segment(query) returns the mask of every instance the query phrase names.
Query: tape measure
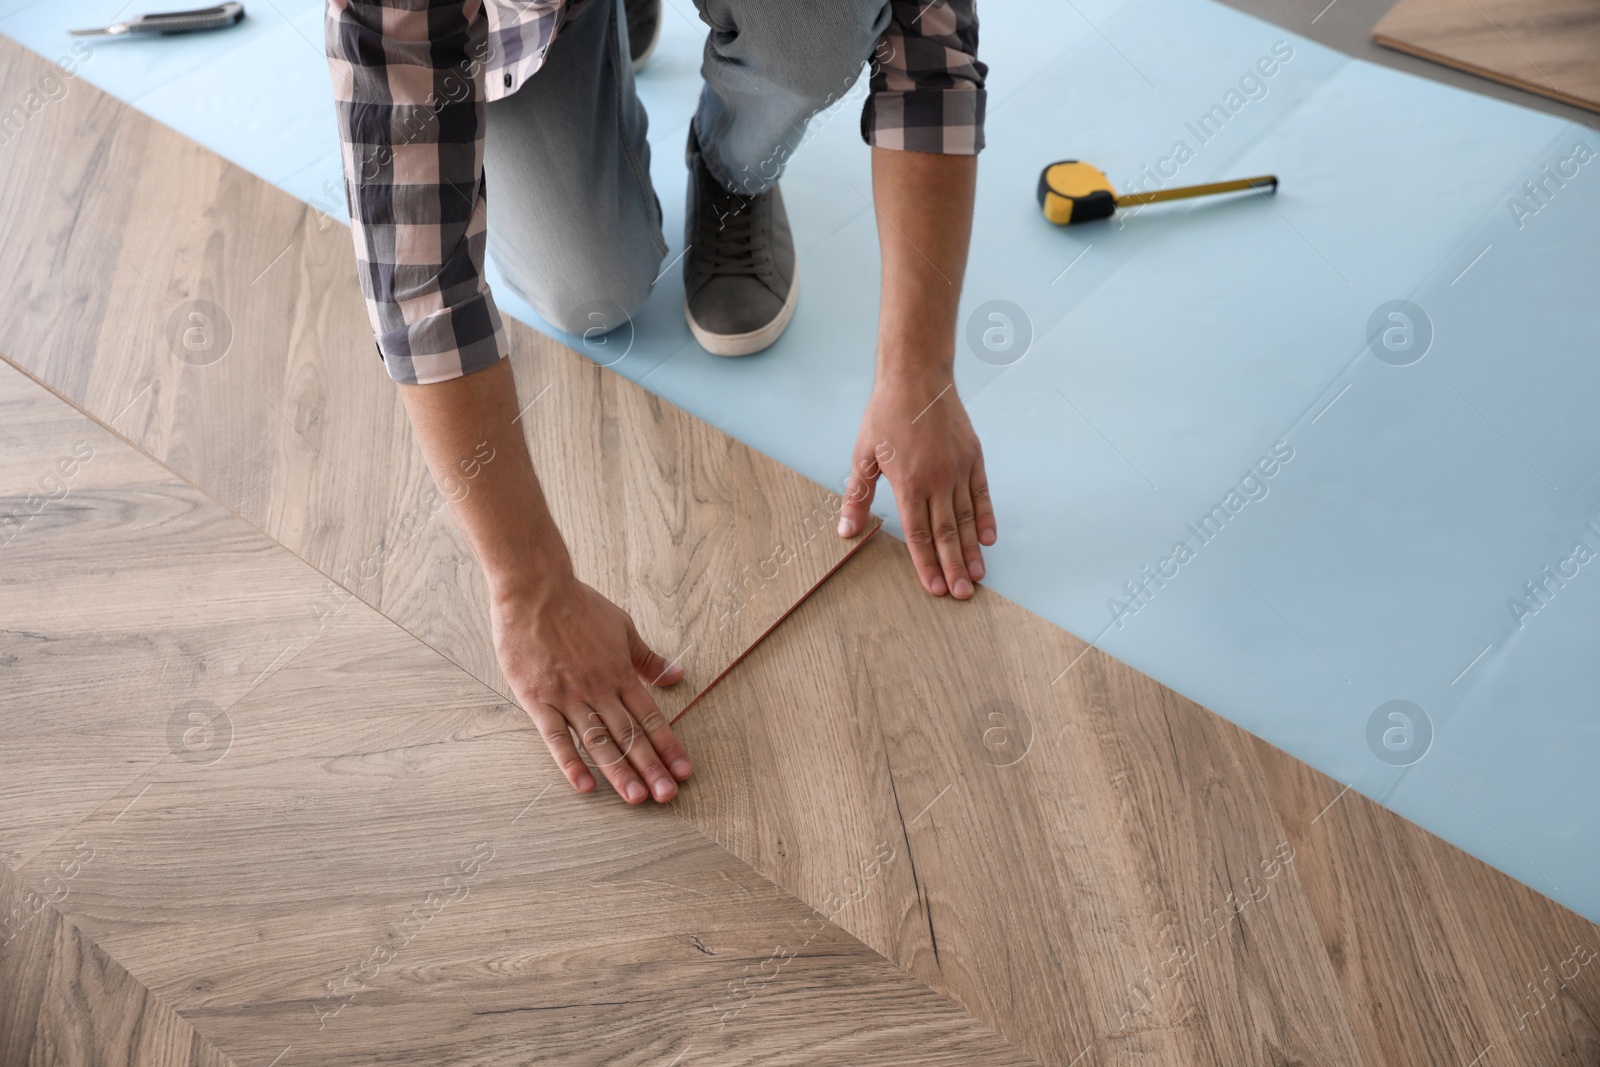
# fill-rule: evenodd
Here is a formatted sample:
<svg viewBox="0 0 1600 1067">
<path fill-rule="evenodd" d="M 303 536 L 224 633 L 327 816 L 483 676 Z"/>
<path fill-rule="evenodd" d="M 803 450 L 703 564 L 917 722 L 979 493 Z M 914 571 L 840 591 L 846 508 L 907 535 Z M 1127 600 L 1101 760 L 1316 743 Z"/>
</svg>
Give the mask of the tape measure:
<svg viewBox="0 0 1600 1067">
<path fill-rule="evenodd" d="M 1060 226 L 1109 218 L 1117 208 L 1203 196 L 1245 191 L 1275 192 L 1279 180 L 1273 175 L 1159 190 L 1119 196 L 1105 174 L 1094 166 L 1077 160 L 1067 160 L 1047 165 L 1040 174 L 1037 193 L 1039 202 L 1047 220 Z"/>
</svg>

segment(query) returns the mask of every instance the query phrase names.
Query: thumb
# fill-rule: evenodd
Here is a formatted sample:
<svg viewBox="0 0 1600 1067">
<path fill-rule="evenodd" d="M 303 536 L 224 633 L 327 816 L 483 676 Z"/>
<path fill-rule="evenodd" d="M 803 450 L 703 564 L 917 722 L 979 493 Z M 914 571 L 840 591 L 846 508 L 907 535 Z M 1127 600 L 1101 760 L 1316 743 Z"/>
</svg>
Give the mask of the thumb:
<svg viewBox="0 0 1600 1067">
<path fill-rule="evenodd" d="M 681 680 L 685 672 L 681 665 L 670 661 L 653 650 L 644 642 L 630 620 L 628 627 L 630 657 L 636 672 L 642 680 L 653 686 L 669 686 Z"/>
<path fill-rule="evenodd" d="M 870 518 L 870 507 L 875 495 L 876 486 L 881 470 L 875 453 L 858 444 L 843 498 L 837 535 L 844 538 L 853 537 L 868 525 Z"/>
</svg>

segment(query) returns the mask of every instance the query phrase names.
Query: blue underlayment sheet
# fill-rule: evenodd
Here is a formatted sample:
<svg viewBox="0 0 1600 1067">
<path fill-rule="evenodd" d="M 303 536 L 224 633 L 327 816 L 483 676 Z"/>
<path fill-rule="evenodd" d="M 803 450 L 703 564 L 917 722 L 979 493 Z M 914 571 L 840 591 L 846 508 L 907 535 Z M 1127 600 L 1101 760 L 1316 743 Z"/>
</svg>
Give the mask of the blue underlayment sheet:
<svg viewBox="0 0 1600 1067">
<path fill-rule="evenodd" d="M 1008 0 L 984 6 L 982 53 L 991 67 L 988 139 L 963 316 L 958 382 L 984 440 L 1001 526 L 987 584 L 1591 918 L 1600 921 L 1600 715 L 1600 359 L 1600 133 L 1346 57 L 1205 0 Z M 787 335 L 764 355 L 736 361 L 706 356 L 688 338 L 675 264 L 638 320 L 591 351 L 622 373 L 819 481 L 839 486 L 871 379 L 878 276 L 868 153 L 857 136 L 860 90 L 817 119 L 783 181 L 800 252 L 801 306 Z M 261 0 L 237 30 L 162 41 L 93 44 L 78 74 L 336 216 L 344 210 L 315 0 Z M 1058 230 L 1043 222 L 1033 197 L 1040 166 L 1063 157 L 1093 161 L 1125 189 L 1276 172 L 1278 195 L 1146 208 L 1109 222 Z M 683 142 L 696 99 L 702 29 L 688 0 L 667 0 L 663 43 L 639 86 L 651 114 L 654 171 L 675 256 L 682 250 Z M 52 58 L 71 55 L 65 28 L 112 20 L 124 0 L 62 4 L 0 2 L 0 30 Z M 531 311 L 500 285 L 501 308 L 539 325 Z M 1053 677 L 1074 665 L 1039 663 Z"/>
</svg>

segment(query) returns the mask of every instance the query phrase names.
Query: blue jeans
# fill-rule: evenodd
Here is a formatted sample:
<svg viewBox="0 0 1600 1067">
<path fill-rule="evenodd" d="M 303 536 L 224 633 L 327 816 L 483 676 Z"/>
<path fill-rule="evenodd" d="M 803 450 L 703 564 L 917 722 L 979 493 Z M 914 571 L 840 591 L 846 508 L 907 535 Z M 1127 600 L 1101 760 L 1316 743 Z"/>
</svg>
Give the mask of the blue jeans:
<svg viewBox="0 0 1600 1067">
<path fill-rule="evenodd" d="M 514 95 L 487 105 L 484 163 L 488 194 L 489 249 L 510 285 L 551 324 L 574 334 L 595 326 L 595 309 L 605 309 L 606 328 L 617 326 L 645 303 L 666 252 L 659 202 L 649 179 L 648 119 L 635 91 L 620 0 L 593 0 L 556 39 L 542 68 Z M 890 19 L 888 0 L 695 0 L 709 29 L 702 67 L 704 85 L 694 125 L 709 170 L 731 190 L 751 196 L 770 187 L 803 137 L 810 118 L 841 98 L 853 85 Z"/>
</svg>

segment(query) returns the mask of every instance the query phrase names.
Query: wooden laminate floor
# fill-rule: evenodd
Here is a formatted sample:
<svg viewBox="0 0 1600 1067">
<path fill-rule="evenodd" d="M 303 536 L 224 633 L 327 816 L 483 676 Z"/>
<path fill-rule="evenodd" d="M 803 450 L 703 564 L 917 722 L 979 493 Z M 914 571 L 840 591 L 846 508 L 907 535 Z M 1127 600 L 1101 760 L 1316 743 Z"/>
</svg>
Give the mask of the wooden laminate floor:
<svg viewBox="0 0 1600 1067">
<path fill-rule="evenodd" d="M 11 1064 L 109 1063 L 113 1047 L 152 1065 L 225 1055 L 240 1065 L 481 1064 L 533 1061 L 581 1064 L 738 1063 L 1032 1063 L 1006 1040 L 842 930 L 839 913 L 819 914 L 664 808 L 629 809 L 613 796 L 572 793 L 523 712 L 369 606 L 357 602 L 293 637 L 293 654 L 269 660 L 295 607 L 326 593 L 327 581 L 301 560 L 10 367 L 0 365 L 0 500 L 12 501 L 62 454 L 86 454 L 62 494 L 0 551 L 0 601 L 20 616 L 3 621 L 7 740 L 0 753 L 8 918 L 0 965 L 0 1047 Z"/>
<path fill-rule="evenodd" d="M 1373 30 L 1373 39 L 1383 45 L 1593 111 L 1600 111 L 1600 6 L 1589 0 L 1399 0 Z"/>
<path fill-rule="evenodd" d="M 233 1067 L 231 1062 L 63 917 L 51 903 L 70 894 L 69 882 L 95 857 L 92 847 L 77 841 L 46 880 L 43 893 L 29 889 L 18 875 L 0 864 L 0 1008 L 0 1062 L 10 1067 L 48 1067 L 69 1064 L 139 1067 Z"/>
<path fill-rule="evenodd" d="M 80 80 L 28 122 L 0 153 L 0 353 L 488 684 L 510 695 L 493 656 L 486 588 L 465 542 L 448 518 L 443 498 L 472 491 L 472 474 L 436 488 L 423 463 L 397 392 L 376 357 L 346 228 Z M 685 682 L 657 694 L 665 712 L 676 716 L 856 546 L 835 536 L 838 497 L 554 341 L 507 320 L 525 435 L 580 577 L 629 610 L 648 644 L 685 665 Z M 23 96 L 54 66 L 0 37 L 0 100 Z"/>
<path fill-rule="evenodd" d="M 843 926 L 1048 1064 L 1181 1064 L 1434 1065 L 1593 1064 L 1600 1061 L 1600 979 L 1581 979 L 1584 959 L 1600 961 L 1600 929 L 986 589 L 966 605 L 929 599 L 905 582 L 905 546 L 880 534 L 684 718 L 682 735 L 711 771 L 687 785 L 678 806 L 710 836 L 810 902 L 850 901 Z M 852 860 L 880 840 L 894 841 L 906 858 L 876 880 L 853 877 Z"/>
<path fill-rule="evenodd" d="M 627 605 L 653 643 L 681 647 L 691 676 L 674 708 L 733 666 L 680 723 L 699 768 L 672 812 L 568 792 L 491 663 L 476 570 L 446 518 L 417 512 L 428 482 L 392 388 L 375 365 L 344 232 L 297 203 L 79 82 L 0 153 L 0 352 L 0 495 L 0 513 L 27 515 L 0 530 L 0 851 L 9 899 L 54 901 L 0 951 L 0 972 L 21 1007 L 0 1011 L 0 1051 L 46 1063 L 206 1061 L 265 1067 L 337 1063 L 862 1063 L 1594 1065 L 1600 1057 L 1600 939 L 1594 926 L 986 590 L 967 605 L 925 598 L 909 581 L 903 546 L 880 533 L 853 555 L 831 537 L 826 493 L 575 354 L 513 327 L 529 440 L 585 577 Z M 166 339 L 199 299 L 230 337 L 196 352 Z M 0 92 L 24 92 L 46 66 L 1 40 Z"/>
</svg>

